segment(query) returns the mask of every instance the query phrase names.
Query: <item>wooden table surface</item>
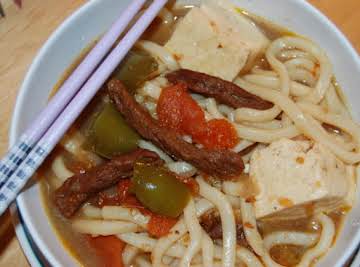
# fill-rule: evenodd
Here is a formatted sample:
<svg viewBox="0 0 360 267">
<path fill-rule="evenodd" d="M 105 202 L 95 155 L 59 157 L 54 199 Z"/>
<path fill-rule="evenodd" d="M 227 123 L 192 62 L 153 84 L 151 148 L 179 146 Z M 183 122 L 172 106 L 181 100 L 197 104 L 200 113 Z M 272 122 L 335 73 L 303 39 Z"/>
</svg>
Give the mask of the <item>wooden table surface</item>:
<svg viewBox="0 0 360 267">
<path fill-rule="evenodd" d="M 11 0 L 0 1 L 6 13 L 6 18 L 0 18 L 0 155 L 4 154 L 8 145 L 8 133 L 9 125 L 18 89 L 32 60 L 41 46 L 55 28 L 69 15 L 86 1 L 82 0 L 22 0 L 23 4 L 21 9 L 14 5 Z M 328 16 L 331 20 L 335 22 L 351 41 L 357 50 L 360 51 L 360 0 L 310 0 L 310 2 L 316 6 Z M 18 267 L 29 266 L 20 248 L 11 225 L 12 224 L 8 213 L 0 219 L 0 267 L 5 266 L 18 266 Z"/>
</svg>

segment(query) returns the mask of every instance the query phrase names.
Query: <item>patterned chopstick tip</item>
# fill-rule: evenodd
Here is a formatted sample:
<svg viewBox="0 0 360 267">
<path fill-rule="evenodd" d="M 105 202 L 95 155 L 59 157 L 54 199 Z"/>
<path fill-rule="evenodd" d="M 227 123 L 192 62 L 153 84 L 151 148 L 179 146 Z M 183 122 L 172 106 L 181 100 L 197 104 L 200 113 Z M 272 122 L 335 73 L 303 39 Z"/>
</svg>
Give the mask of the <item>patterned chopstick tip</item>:
<svg viewBox="0 0 360 267">
<path fill-rule="evenodd" d="M 4 160 L 0 162 L 0 188 L 4 185 L 17 168 L 22 162 L 26 155 L 30 153 L 30 152 L 34 146 L 35 145 L 30 142 L 23 141 L 17 146 L 15 150 L 12 150 Z"/>
<path fill-rule="evenodd" d="M 11 181 L 8 179 L 2 182 L 2 186 L 0 189 L 0 207 L 6 206 L 8 201 L 13 199 L 13 195 L 16 195 L 28 178 L 34 173 L 38 166 L 42 163 L 44 159 L 48 154 L 49 150 L 44 146 L 36 145 L 32 151 L 31 157 L 22 162 L 22 163 L 16 171 L 13 171 L 13 175 L 11 175 Z M 27 146 L 22 146 L 22 150 L 26 148 L 32 150 Z"/>
</svg>

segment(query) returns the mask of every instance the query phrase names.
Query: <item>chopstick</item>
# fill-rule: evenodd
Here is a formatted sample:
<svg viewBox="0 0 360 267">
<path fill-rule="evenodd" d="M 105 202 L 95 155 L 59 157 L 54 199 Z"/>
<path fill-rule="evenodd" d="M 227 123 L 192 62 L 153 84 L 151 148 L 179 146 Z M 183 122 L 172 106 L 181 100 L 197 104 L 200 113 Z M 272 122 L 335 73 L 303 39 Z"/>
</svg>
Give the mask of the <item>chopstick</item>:
<svg viewBox="0 0 360 267">
<path fill-rule="evenodd" d="M 7 174 L 8 179 L 0 189 L 0 215 L 4 212 L 9 205 L 16 197 L 22 188 L 49 154 L 75 120 L 115 69 L 154 19 L 167 2 L 167 0 L 155 0 L 147 9 L 140 18 L 104 60 L 61 113 L 56 116 L 55 120 L 39 139 L 37 142 L 32 140 L 24 139 L 25 143 L 17 143 L 13 150 L 19 149 L 23 151 L 22 156 L 16 163 L 11 175 Z M 39 123 L 46 119 L 40 116 Z M 30 132 L 36 137 L 32 129 Z M 13 157 L 11 161 L 15 161 Z M 22 163 L 18 163 L 20 159 Z"/>
<path fill-rule="evenodd" d="M 12 147 L 4 158 L 0 161 L 0 188 L 6 183 L 9 178 L 22 162 L 25 156 L 32 150 L 35 145 L 44 134 L 73 97 L 107 54 L 112 47 L 131 21 L 140 10 L 147 0 L 135 0 L 122 12 L 120 13 L 118 18 L 90 52 L 59 89 L 55 96 L 51 99 L 47 106 L 42 111 L 20 137 L 16 144 Z"/>
</svg>

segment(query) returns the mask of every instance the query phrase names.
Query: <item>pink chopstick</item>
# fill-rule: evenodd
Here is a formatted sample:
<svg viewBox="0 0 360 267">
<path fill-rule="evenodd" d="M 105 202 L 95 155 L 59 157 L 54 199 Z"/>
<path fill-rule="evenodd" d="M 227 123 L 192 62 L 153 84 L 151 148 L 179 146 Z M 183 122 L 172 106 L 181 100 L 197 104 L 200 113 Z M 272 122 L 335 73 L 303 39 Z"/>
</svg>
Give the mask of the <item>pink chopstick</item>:
<svg viewBox="0 0 360 267">
<path fill-rule="evenodd" d="M 119 43 L 104 60 L 71 101 L 57 117 L 56 119 L 44 133 L 42 137 L 33 145 L 29 148 L 22 161 L 0 189 L 0 215 L 4 212 L 9 205 L 16 197 L 19 192 L 59 141 L 68 129 L 115 69 L 154 19 L 167 2 L 167 0 L 155 0 L 147 9 L 140 18 Z"/>
<path fill-rule="evenodd" d="M 20 137 L 16 144 L 12 147 L 4 158 L 0 162 L 0 188 L 2 187 L 20 164 L 24 158 L 44 134 L 89 77 L 93 72 L 115 43 L 120 35 L 122 34 L 131 21 L 140 10 L 144 4 L 146 0 L 135 0 L 123 11 L 119 15 L 119 17 L 105 34 L 64 83 L 48 104 L 30 125 Z"/>
</svg>

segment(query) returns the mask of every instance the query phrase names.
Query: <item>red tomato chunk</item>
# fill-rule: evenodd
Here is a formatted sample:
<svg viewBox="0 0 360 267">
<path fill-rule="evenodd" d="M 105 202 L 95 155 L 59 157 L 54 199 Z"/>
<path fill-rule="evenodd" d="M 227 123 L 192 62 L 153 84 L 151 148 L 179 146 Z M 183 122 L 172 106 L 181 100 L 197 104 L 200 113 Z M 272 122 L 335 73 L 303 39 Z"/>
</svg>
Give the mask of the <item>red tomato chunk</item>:
<svg viewBox="0 0 360 267">
<path fill-rule="evenodd" d="M 216 119 L 206 122 L 204 112 L 194 99 L 188 94 L 185 84 L 177 84 L 163 89 L 157 104 L 157 112 L 159 121 L 162 126 L 175 130 L 182 134 L 191 135 L 194 142 L 204 145 L 204 147 L 212 149 L 229 149 L 234 147 L 239 141 L 235 128 L 227 120 L 221 119 Z"/>
</svg>

